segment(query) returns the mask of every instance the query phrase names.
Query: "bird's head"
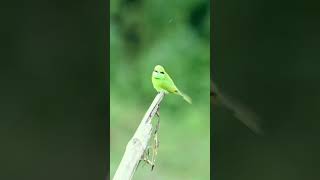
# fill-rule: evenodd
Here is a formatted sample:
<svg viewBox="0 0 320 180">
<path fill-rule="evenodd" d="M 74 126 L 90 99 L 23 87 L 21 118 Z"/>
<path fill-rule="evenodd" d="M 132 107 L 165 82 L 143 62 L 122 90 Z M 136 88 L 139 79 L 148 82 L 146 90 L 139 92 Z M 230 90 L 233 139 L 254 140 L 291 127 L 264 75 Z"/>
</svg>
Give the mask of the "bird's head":
<svg viewBox="0 0 320 180">
<path fill-rule="evenodd" d="M 156 65 L 152 74 L 152 77 L 156 79 L 164 79 L 166 75 L 166 73 L 164 69 L 161 65 Z"/>
</svg>

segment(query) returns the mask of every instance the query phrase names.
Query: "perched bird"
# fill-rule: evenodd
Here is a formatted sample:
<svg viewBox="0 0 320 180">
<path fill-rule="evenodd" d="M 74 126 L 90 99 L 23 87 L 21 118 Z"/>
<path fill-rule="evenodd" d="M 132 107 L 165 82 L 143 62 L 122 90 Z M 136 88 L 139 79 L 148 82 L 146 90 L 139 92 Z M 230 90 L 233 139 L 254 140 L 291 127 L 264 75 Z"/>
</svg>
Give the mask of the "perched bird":
<svg viewBox="0 0 320 180">
<path fill-rule="evenodd" d="M 178 89 L 169 75 L 161 65 L 156 65 L 152 73 L 152 83 L 157 92 L 163 92 L 166 94 L 171 93 L 182 96 L 184 100 L 191 104 L 192 104 L 192 99 L 187 95 L 183 93 Z"/>
<path fill-rule="evenodd" d="M 252 111 L 243 105 L 237 102 L 226 95 L 221 93 L 213 82 L 212 80 L 211 83 L 211 87 L 210 94 L 211 102 L 214 106 L 219 105 L 221 105 L 225 107 L 233 112 L 235 117 L 238 119 L 243 123 L 250 129 L 257 134 L 263 134 L 263 132 L 261 128 L 259 123 L 260 121 L 259 117 Z"/>
</svg>

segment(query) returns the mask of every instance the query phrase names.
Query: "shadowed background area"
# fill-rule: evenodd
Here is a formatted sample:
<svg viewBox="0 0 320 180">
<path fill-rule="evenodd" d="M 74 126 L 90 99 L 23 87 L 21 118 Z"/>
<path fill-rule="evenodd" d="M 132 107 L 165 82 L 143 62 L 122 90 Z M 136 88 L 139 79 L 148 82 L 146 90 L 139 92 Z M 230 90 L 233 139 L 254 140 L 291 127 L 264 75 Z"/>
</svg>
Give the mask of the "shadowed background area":
<svg viewBox="0 0 320 180">
<path fill-rule="evenodd" d="M 204 180 L 209 179 L 210 173 L 210 110 L 209 105 L 210 71 L 210 48 L 209 44 L 210 34 L 210 11 L 209 1 L 183 0 L 176 1 L 150 0 L 111 0 L 110 45 L 111 57 L 110 66 L 110 113 L 111 146 L 110 159 L 111 177 L 113 177 L 122 157 L 128 142 L 134 133 L 156 94 L 151 82 L 151 75 L 155 65 L 162 64 L 179 89 L 193 98 L 193 104 L 189 105 L 181 97 L 174 95 L 165 96 L 160 107 L 161 124 L 159 134 L 160 145 L 154 171 L 150 171 L 151 167 L 142 163 L 139 167 L 133 179 L 142 180 L 146 179 L 161 180 L 165 179 Z"/>
<path fill-rule="evenodd" d="M 213 77 L 219 85 L 221 91 L 228 94 L 258 113 L 263 121 L 263 127 L 266 134 L 262 137 L 255 135 L 232 116 L 227 110 L 220 108 L 215 108 L 212 114 L 213 126 L 212 132 L 213 142 L 213 150 L 212 157 L 214 168 L 213 175 L 215 179 L 239 180 L 237 179 L 283 180 L 319 179 L 320 157 L 319 129 L 320 125 L 319 117 L 320 97 L 320 75 L 319 70 L 320 66 L 319 55 L 320 29 L 318 25 L 319 16 L 315 16 L 318 11 L 318 6 L 307 1 L 297 3 L 284 1 L 236 1 L 232 0 L 220 1 L 215 0 L 213 11 L 213 26 L 214 30 L 213 51 Z"/>
<path fill-rule="evenodd" d="M 0 140 L 1 144 L 0 153 L 1 164 L 0 179 L 7 180 L 27 179 L 40 180 L 62 179 L 93 180 L 104 179 L 107 172 L 108 161 L 107 136 L 108 124 L 107 120 L 108 116 L 107 59 L 106 47 L 107 43 L 107 1 L 78 1 L 74 2 L 60 1 L 28 1 L 28 3 L 20 2 L 9 2 L 1 4 L 1 53 L 0 80 L 1 84 L 0 91 Z"/>
</svg>

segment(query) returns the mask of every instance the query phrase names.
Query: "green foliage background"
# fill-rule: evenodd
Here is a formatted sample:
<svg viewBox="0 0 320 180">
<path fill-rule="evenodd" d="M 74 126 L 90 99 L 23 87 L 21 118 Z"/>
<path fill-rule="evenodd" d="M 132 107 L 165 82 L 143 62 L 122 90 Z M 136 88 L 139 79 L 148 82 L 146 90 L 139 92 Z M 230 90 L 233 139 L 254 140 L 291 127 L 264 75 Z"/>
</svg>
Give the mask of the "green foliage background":
<svg viewBox="0 0 320 180">
<path fill-rule="evenodd" d="M 160 147 L 157 158 L 155 170 L 151 173 L 149 165 L 142 166 L 140 165 L 133 179 L 199 179 L 209 179 L 210 173 L 210 106 L 209 102 L 210 62 L 210 10 L 209 1 L 183 0 L 170 1 L 156 0 L 134 0 L 125 0 L 119 1 L 111 0 L 110 35 L 110 107 L 111 111 L 110 126 L 111 146 L 110 175 L 113 176 L 125 150 L 126 145 L 132 136 L 143 116 L 156 94 L 151 83 L 151 74 L 155 65 L 160 64 L 164 66 L 179 88 L 193 98 L 193 104 L 189 105 L 180 97 L 173 95 L 166 96 L 161 105 L 161 125 L 159 134 L 160 142 Z"/>
</svg>

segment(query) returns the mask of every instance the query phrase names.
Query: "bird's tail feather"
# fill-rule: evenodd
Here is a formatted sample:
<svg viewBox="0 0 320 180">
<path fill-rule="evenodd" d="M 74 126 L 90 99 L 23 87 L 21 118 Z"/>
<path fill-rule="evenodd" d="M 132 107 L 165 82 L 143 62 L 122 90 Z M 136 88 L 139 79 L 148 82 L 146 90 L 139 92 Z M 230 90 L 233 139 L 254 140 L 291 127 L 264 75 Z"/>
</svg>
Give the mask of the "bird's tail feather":
<svg viewBox="0 0 320 180">
<path fill-rule="evenodd" d="M 192 100 L 191 97 L 190 97 L 186 94 L 185 94 L 180 91 L 179 90 L 179 95 L 181 95 L 185 101 L 186 101 L 190 104 L 192 104 Z"/>
</svg>

